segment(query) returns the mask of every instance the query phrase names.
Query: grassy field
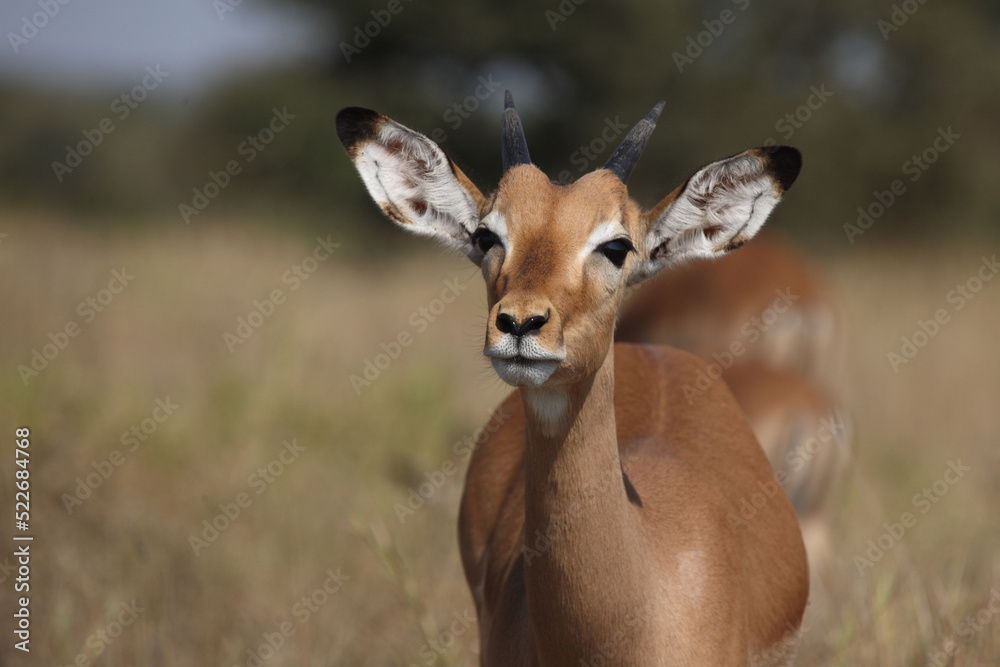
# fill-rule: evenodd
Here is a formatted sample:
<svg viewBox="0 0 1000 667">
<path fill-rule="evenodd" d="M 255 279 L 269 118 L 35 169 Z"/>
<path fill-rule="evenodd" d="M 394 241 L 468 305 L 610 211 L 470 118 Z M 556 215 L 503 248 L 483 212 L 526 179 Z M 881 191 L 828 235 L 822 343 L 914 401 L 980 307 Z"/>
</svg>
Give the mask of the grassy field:
<svg viewBox="0 0 1000 667">
<path fill-rule="evenodd" d="M 346 239 L 287 235 L 238 221 L 124 234 L 90 233 L 44 218 L 12 217 L 0 228 L 0 279 L 4 325 L 0 329 L 0 418 L 7 443 L 0 458 L 0 506 L 14 504 L 14 427 L 31 429 L 31 656 L 13 650 L 12 546 L 0 552 L 1 665 L 477 665 L 477 627 L 458 559 L 455 522 L 465 462 L 460 442 L 475 435 L 505 391 L 480 356 L 484 309 L 482 279 L 463 261 L 428 248 L 404 258 L 371 257 L 377 250 Z M 988 665 L 1000 662 L 1000 621 L 989 607 L 1000 611 L 1000 409 L 1000 354 L 1000 280 L 986 283 L 959 308 L 949 292 L 972 278 L 995 249 L 975 244 L 884 253 L 870 250 L 865 237 L 822 262 L 842 304 L 846 334 L 845 400 L 855 424 L 854 459 L 831 507 L 835 564 L 819 583 L 806 619 L 798 665 Z M 888 358 L 941 308 L 948 318 L 912 359 L 894 369 Z M 898 537 L 882 535 L 908 511 L 916 520 Z M 0 530 L 8 546 L 13 524 L 8 512 Z M 422 484 L 430 497 L 419 504 L 413 494 Z"/>
</svg>

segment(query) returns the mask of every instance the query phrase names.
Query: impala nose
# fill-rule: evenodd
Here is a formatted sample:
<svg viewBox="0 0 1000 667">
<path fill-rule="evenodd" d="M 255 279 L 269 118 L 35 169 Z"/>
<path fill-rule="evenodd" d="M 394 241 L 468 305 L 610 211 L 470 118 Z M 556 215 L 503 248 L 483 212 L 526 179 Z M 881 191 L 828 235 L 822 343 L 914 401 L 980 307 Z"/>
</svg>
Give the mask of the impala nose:
<svg viewBox="0 0 1000 667">
<path fill-rule="evenodd" d="M 508 333 L 517 336 L 521 336 L 530 332 L 541 328 L 549 320 L 549 314 L 531 316 L 519 323 L 510 315 L 501 311 L 497 316 L 496 323 L 497 329 L 503 333 Z"/>
</svg>

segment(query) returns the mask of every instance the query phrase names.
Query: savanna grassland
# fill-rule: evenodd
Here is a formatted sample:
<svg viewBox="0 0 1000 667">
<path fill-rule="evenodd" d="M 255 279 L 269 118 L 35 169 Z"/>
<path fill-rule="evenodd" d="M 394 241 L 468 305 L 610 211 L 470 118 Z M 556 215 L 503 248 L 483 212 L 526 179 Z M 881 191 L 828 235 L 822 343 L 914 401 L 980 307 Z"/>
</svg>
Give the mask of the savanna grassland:
<svg viewBox="0 0 1000 667">
<path fill-rule="evenodd" d="M 0 663 L 53 665 L 477 665 L 475 613 L 458 561 L 455 521 L 469 443 L 506 391 L 480 357 L 485 298 L 479 275 L 465 262 L 416 241 L 416 254 L 375 257 L 378 249 L 337 235 L 286 233 L 248 221 L 201 222 L 179 230 L 175 220 L 129 232 L 90 231 L 39 215 L 7 217 L 0 242 L 0 421 L 7 444 L 0 449 L 0 506 L 11 507 L 14 496 L 14 428 L 31 430 L 31 653 L 27 658 L 12 648 L 13 578 L 10 539 L 0 554 L 3 626 Z M 818 580 L 801 639 L 800 665 L 992 665 L 1000 661 L 1000 617 L 988 608 L 1000 609 L 1000 353 L 1000 280 L 989 281 L 959 308 L 948 292 L 972 278 L 997 248 L 979 244 L 879 251 L 866 235 L 820 261 L 842 306 L 845 333 L 842 395 L 853 424 L 853 459 L 830 507 L 834 552 L 831 568 Z M 910 360 L 894 369 L 888 358 L 942 308 L 948 317 Z M 36 375 L 21 371 L 53 339 L 64 344 Z M 883 536 L 907 511 L 916 518 L 900 537 Z M 953 463 L 964 473 L 939 484 Z M 14 532 L 6 509 L 1 533 Z M 428 500 L 413 497 L 422 484 Z"/>
</svg>

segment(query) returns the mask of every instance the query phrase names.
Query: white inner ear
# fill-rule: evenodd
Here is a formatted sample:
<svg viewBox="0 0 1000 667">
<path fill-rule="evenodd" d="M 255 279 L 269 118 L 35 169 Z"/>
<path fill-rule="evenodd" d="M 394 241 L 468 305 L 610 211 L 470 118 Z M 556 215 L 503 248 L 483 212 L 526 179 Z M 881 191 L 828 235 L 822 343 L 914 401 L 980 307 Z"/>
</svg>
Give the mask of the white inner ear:
<svg viewBox="0 0 1000 667">
<path fill-rule="evenodd" d="M 734 241 L 746 240 L 756 234 L 780 199 L 771 176 L 766 170 L 763 160 L 753 155 L 742 155 L 737 157 L 708 165 L 692 177 L 683 192 L 660 217 L 650 230 L 647 240 L 651 251 L 667 241 L 665 253 L 675 259 L 714 256 L 728 251 Z"/>
<path fill-rule="evenodd" d="M 389 216 L 413 232 L 434 237 L 463 252 L 469 253 L 469 236 L 479 223 L 479 212 L 473 199 L 452 173 L 449 161 L 437 145 L 425 137 L 393 124 L 385 123 L 380 126 L 376 138 L 362 146 L 355 158 L 356 167 L 371 196 Z"/>
</svg>

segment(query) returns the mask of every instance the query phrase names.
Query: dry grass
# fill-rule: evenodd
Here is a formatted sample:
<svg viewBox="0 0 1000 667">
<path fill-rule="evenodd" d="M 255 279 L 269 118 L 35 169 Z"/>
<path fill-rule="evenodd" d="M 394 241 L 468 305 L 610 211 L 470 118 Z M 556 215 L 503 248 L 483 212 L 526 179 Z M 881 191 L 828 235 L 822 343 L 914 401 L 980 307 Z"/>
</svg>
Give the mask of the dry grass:
<svg viewBox="0 0 1000 667">
<path fill-rule="evenodd" d="M 474 613 L 458 560 L 454 526 L 462 472 L 448 476 L 425 505 L 401 523 L 393 507 L 447 460 L 462 464 L 451 445 L 476 431 L 505 392 L 478 356 L 483 300 L 479 277 L 462 261 L 431 251 L 411 259 L 364 264 L 369 249 L 344 245 L 293 293 L 280 276 L 311 253 L 314 241 L 233 225 L 114 236 L 91 235 L 46 219 L 8 220 L 0 254 L 5 326 L 0 329 L 2 422 L 11 441 L 15 424 L 32 428 L 32 628 L 31 664 L 69 664 L 81 654 L 104 665 L 244 665 L 272 633 L 292 629 L 264 665 L 476 665 L 476 629 L 456 622 L 457 638 L 445 632 L 456 618 Z M 809 610 L 799 665 L 922 665 L 953 636 L 961 648 L 952 665 L 995 664 L 1000 654 L 1000 619 L 991 618 L 966 641 L 961 623 L 987 605 L 991 589 L 1000 590 L 998 457 L 1000 360 L 994 348 L 1000 320 L 1000 283 L 987 285 L 907 366 L 894 373 L 885 356 L 941 306 L 953 284 L 973 276 L 984 250 L 973 246 L 934 253 L 890 256 L 854 250 L 826 264 L 843 302 L 849 331 L 845 373 L 857 436 L 853 467 L 834 504 L 835 568 L 824 580 Z M 972 468 L 862 577 L 851 560 L 905 511 L 914 511 L 911 498 L 959 459 Z M 83 330 L 26 388 L 16 369 L 72 318 Z M 288 299 L 232 354 L 222 336 L 277 286 Z M 349 379 L 404 330 L 414 341 L 358 396 Z M 111 271 L 125 266 L 136 278 L 89 324 L 76 312 L 78 303 L 107 286 Z M 195 555 L 188 540 L 242 492 L 252 501 L 218 538 Z M 63 498 L 116 449 L 125 461 L 70 514 Z M 122 433 L 152 415 L 156 400 L 168 397 L 180 407 L 131 453 L 120 441 Z M 456 275 L 470 285 L 421 333 L 415 320 Z M 305 450 L 262 488 L 247 479 L 278 457 L 284 440 L 293 440 Z M 106 646 L 94 634 L 114 623 L 122 600 L 145 609 Z M 9 446 L 0 461 L 3 507 L 13 498 L 13 455 Z M 320 593 L 329 569 L 348 577 L 335 593 Z M 0 664 L 19 664 L 8 632 L 5 628 Z M 8 629 L 13 596 L 3 593 L 0 607 Z M 298 601 L 316 593 L 308 619 Z"/>
</svg>

